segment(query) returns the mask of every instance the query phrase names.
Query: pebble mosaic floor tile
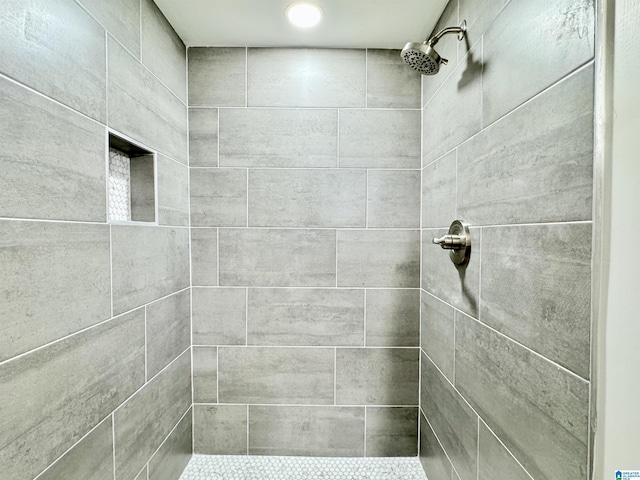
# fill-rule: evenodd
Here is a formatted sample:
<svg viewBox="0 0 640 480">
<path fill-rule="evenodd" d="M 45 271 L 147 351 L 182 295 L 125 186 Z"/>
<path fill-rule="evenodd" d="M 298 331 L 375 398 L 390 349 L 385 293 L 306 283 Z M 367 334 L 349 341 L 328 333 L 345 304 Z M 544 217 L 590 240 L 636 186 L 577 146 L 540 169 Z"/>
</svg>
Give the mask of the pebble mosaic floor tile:
<svg viewBox="0 0 640 480">
<path fill-rule="evenodd" d="M 417 457 L 403 458 L 337 458 L 303 457 L 202 455 L 195 454 L 192 458 L 179 480 L 427 480 Z"/>
</svg>

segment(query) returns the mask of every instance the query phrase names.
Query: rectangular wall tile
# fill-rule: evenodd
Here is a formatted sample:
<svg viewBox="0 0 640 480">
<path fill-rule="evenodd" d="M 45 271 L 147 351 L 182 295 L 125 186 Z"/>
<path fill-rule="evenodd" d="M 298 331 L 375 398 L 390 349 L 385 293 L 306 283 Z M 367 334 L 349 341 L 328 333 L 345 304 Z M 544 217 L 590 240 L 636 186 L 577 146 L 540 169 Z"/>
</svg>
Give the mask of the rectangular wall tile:
<svg viewBox="0 0 640 480">
<path fill-rule="evenodd" d="M 589 379 L 590 363 L 591 298 L 591 224 L 555 225 L 491 228 L 483 230 L 484 249 L 482 263 L 481 321 L 539 353 L 571 370 L 584 378 Z"/>
<path fill-rule="evenodd" d="M 361 170 L 324 170 L 279 169 L 275 170 L 252 170 L 249 174 L 249 226 L 294 227 L 365 227 L 367 187 L 366 172 Z"/>
<path fill-rule="evenodd" d="M 420 337 L 420 309 L 419 298 L 421 293 L 417 290 L 395 289 L 367 289 L 366 294 L 366 346 L 385 346 L 389 347 L 412 346 L 418 346 Z"/>
<path fill-rule="evenodd" d="M 420 335 L 421 343 L 421 347 L 430 358 L 448 379 L 453 383 L 454 377 L 454 309 L 433 296 L 423 291 L 421 294 L 421 301 L 422 305 L 421 314 L 421 331 Z"/>
<path fill-rule="evenodd" d="M 0 17 L 0 72 L 52 98 L 101 122 L 105 121 L 105 32 L 76 2 L 65 0 L 30 0 L 18 2 L 3 1 Z"/>
<path fill-rule="evenodd" d="M 513 457 L 486 426 L 484 422 L 480 422 L 479 441 L 479 453 L 478 480 L 494 480 L 498 478 L 506 478 L 516 480 L 531 480 L 531 478 L 522 468 Z"/>
<path fill-rule="evenodd" d="M 581 480 L 586 478 L 589 405 L 589 384 L 473 320 L 461 315 L 456 320 L 456 387 L 534 478 L 561 478 Z"/>
<path fill-rule="evenodd" d="M 159 224 L 164 225 L 189 226 L 189 168 L 162 155 L 158 155 L 157 160 L 158 190 L 157 197 L 159 216 Z"/>
<path fill-rule="evenodd" d="M 423 151 L 423 165 L 427 165 L 451 150 L 478 132 L 482 128 L 481 107 L 483 66 L 482 61 L 482 45 L 480 41 L 468 54 L 465 58 L 454 70 L 425 107 L 422 131 Z"/>
<path fill-rule="evenodd" d="M 421 77 L 419 73 L 407 67 L 400 55 L 400 50 L 367 49 L 367 107 L 372 108 L 420 108 L 421 86 Z"/>
<path fill-rule="evenodd" d="M 194 405 L 194 453 L 213 455 L 246 455 L 248 442 L 247 435 L 247 406 L 243 405 Z"/>
<path fill-rule="evenodd" d="M 220 347 L 218 353 L 219 399 L 222 403 L 297 404 L 334 404 L 334 348 L 280 348 L 258 347 Z"/>
<path fill-rule="evenodd" d="M 419 360 L 419 349 L 397 348 L 378 348 L 374 349 L 354 348 L 339 348 L 336 354 L 336 403 L 343 405 L 392 405 L 401 406 L 418 404 Z"/>
<path fill-rule="evenodd" d="M 110 415 L 84 438 L 40 476 L 37 480 L 113 480 L 113 449 L 112 420 Z"/>
<path fill-rule="evenodd" d="M 382 407 L 366 407 L 366 457 L 381 457 L 416 456 L 418 452 L 418 407 L 409 408 L 395 407 L 386 408 Z"/>
<path fill-rule="evenodd" d="M 336 232 L 329 230 L 289 230 L 267 229 L 257 230 L 221 229 L 219 238 L 220 244 L 220 285 L 273 286 L 335 286 L 336 270 L 336 253 L 335 248 Z"/>
<path fill-rule="evenodd" d="M 111 229 L 112 240 L 113 298 L 113 308 L 116 313 L 123 312 L 152 301 L 189 286 L 189 260 L 188 229 L 180 228 L 113 225 Z"/>
<path fill-rule="evenodd" d="M 12 479 L 33 478 L 78 441 L 92 428 L 144 384 L 144 310 L 139 310 L 4 364 L 0 366 L 0 392 L 3 413 L 0 417 L 0 460 L 3 476 Z M 39 452 L 31 456 L 25 462 L 25 452 Z"/>
<path fill-rule="evenodd" d="M 218 394 L 217 385 L 218 370 L 217 367 L 217 360 L 218 352 L 217 347 L 193 347 L 193 393 L 194 403 L 217 403 Z"/>
<path fill-rule="evenodd" d="M 481 229 L 471 228 L 472 251 L 469 263 L 465 266 L 457 266 L 451 261 L 448 250 L 444 250 L 438 245 L 432 244 L 432 239 L 446 234 L 449 229 L 433 229 L 423 230 L 422 263 L 422 288 L 468 314 L 477 318 L 478 312 L 481 248 Z"/>
<path fill-rule="evenodd" d="M 193 167 L 218 167 L 218 108 L 189 108 L 189 165 Z"/>
<path fill-rule="evenodd" d="M 592 211 L 593 144 L 593 67 L 588 67 L 553 87 L 503 120 L 491 126 L 458 149 L 458 215 L 473 224 L 529 223 L 591 219 Z"/>
<path fill-rule="evenodd" d="M 417 110 L 341 110 L 339 116 L 339 165 L 343 167 L 364 168 L 420 168 L 420 137 L 421 113 Z"/>
<path fill-rule="evenodd" d="M 193 335 L 193 341 L 195 345 L 246 345 L 246 289 L 242 288 L 192 288 L 193 306 L 192 313 Z"/>
<path fill-rule="evenodd" d="M 477 445 L 478 417 L 426 356 L 421 354 L 421 403 L 425 414 L 459 476 L 461 480 L 475 480 L 477 467 Z"/>
<path fill-rule="evenodd" d="M 273 167 L 337 167 L 337 128 L 338 114 L 336 110 L 273 109 L 220 109 L 220 166 Z"/>
<path fill-rule="evenodd" d="M 186 48 L 182 41 L 153 0 L 142 0 L 142 18 L 141 22 L 142 32 L 142 61 L 163 83 L 185 103 L 187 102 L 186 77 Z"/>
<path fill-rule="evenodd" d="M 364 290 L 306 289 L 248 289 L 248 344 L 253 345 L 268 345 L 299 346 L 303 345 L 320 346 L 354 346 L 363 345 L 364 315 Z"/>
<path fill-rule="evenodd" d="M 180 354 L 191 345 L 190 296 L 188 289 L 146 306 L 147 367 L 147 378 L 153 377 Z"/>
<path fill-rule="evenodd" d="M 218 229 L 214 228 L 191 228 L 191 254 L 192 286 L 216 286 L 218 283 L 218 264 L 217 266 L 218 247 L 217 243 Z"/>
<path fill-rule="evenodd" d="M 248 53 L 248 106 L 309 107 L 365 107 L 365 89 L 366 63 L 364 50 L 342 49 L 249 48 Z"/>
<path fill-rule="evenodd" d="M 247 226 L 247 169 L 191 169 L 190 197 L 191 207 L 191 225 L 196 226 L 206 226 L 210 227 L 227 226 Z"/>
<path fill-rule="evenodd" d="M 0 338 L 0 362 L 110 318 L 110 283 L 109 236 L 108 227 L 97 225 L 11 221 L 1 221 L 0 226 L 0 264 L 2 268 L 0 287 L 0 317 L 2 321 L 2 334 Z"/>
<path fill-rule="evenodd" d="M 108 71 L 108 125 L 113 128 L 185 164 L 187 156 L 187 132 L 188 126 L 186 106 L 141 64 L 116 42 L 109 38 L 108 47 L 109 66 Z"/>
<path fill-rule="evenodd" d="M 452 151 L 422 169 L 422 228 L 439 227 L 448 227 L 454 219 L 458 218 L 456 199 L 457 192 L 456 151 Z M 462 198 L 467 192 L 461 192 Z"/>
<path fill-rule="evenodd" d="M 192 455 L 192 414 L 190 409 L 149 462 L 149 480 L 179 480 L 180 476 L 187 465 Z"/>
<path fill-rule="evenodd" d="M 0 115 L 0 142 L 3 146 L 0 156 L 0 216 L 7 217 L 89 221 L 104 222 L 106 217 L 105 152 L 105 128 L 86 118 L 5 79 L 0 79 L 0 101 L 2 108 Z"/>
<path fill-rule="evenodd" d="M 141 33 L 140 29 L 141 13 L 141 9 L 140 0 L 112 0 L 108 2 L 104 2 L 104 0 L 79 0 L 79 2 L 86 7 L 89 12 L 110 34 L 130 51 L 136 58 L 140 58 L 141 44 Z"/>
<path fill-rule="evenodd" d="M 456 478 L 451 465 L 445 453 L 428 423 L 422 413 L 420 416 L 420 450 L 419 457 L 427 475 L 429 480 L 448 480 Z"/>
<path fill-rule="evenodd" d="M 224 48 L 190 47 L 188 51 L 188 64 L 189 106 L 237 106 L 244 107 L 246 103 L 246 48 Z"/>
<path fill-rule="evenodd" d="M 147 462 L 151 456 L 155 452 L 191 405 L 191 362 L 189 351 L 184 354 L 140 390 L 114 413 L 116 480 L 122 480 L 134 477 Z"/>
<path fill-rule="evenodd" d="M 485 59 L 490 63 L 483 76 L 483 118 L 485 124 L 489 124 L 594 57 L 594 19 L 595 13 L 594 0 L 542 0 L 538 1 L 516 1 L 509 4 L 498 17 L 484 36 Z M 543 57 L 536 49 L 548 39 L 550 34 L 555 40 L 546 47 Z M 513 30 L 514 21 L 522 28 Z M 554 117 L 549 111 L 546 117 Z"/>
<path fill-rule="evenodd" d="M 340 230 L 338 234 L 338 286 L 367 287 L 419 287 L 420 267 L 420 235 L 418 231 L 363 230 Z"/>
<path fill-rule="evenodd" d="M 263 455 L 312 456 L 339 457 L 362 457 L 364 453 L 364 407 L 283 407 L 249 406 L 249 454 Z"/>
<path fill-rule="evenodd" d="M 367 226 L 375 228 L 420 228 L 420 186 L 421 182 L 420 171 L 387 171 L 369 170 L 367 177 Z"/>
</svg>

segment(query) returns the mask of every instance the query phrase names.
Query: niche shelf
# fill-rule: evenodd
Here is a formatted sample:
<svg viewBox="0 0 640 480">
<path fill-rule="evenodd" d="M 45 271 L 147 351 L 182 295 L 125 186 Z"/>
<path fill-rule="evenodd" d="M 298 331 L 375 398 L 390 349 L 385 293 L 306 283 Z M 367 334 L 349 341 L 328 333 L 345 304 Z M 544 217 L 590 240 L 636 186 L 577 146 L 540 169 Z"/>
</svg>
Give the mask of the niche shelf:
<svg viewBox="0 0 640 480">
<path fill-rule="evenodd" d="M 110 223 L 150 223 L 155 224 L 157 218 L 156 183 L 156 162 L 155 153 L 146 149 L 110 132 L 109 137 L 108 176 L 108 211 Z"/>
</svg>

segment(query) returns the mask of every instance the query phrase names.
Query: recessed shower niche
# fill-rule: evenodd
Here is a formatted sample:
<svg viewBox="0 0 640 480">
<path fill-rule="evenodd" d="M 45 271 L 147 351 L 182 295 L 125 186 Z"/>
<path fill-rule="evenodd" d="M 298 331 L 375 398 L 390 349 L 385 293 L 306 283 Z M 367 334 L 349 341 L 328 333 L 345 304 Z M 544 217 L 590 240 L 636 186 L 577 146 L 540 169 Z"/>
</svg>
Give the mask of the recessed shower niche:
<svg viewBox="0 0 640 480">
<path fill-rule="evenodd" d="M 155 153 L 141 147 L 112 133 L 109 133 L 108 186 L 108 195 L 109 221 L 113 223 L 124 222 L 136 222 L 155 223 L 157 218 Z"/>
</svg>

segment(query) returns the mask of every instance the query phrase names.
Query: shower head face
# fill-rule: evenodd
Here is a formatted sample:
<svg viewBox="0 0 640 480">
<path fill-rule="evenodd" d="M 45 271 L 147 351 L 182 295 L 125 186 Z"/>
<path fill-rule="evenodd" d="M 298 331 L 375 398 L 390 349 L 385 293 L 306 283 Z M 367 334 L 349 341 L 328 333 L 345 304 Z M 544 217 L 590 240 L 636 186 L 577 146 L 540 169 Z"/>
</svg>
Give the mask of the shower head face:
<svg viewBox="0 0 640 480">
<path fill-rule="evenodd" d="M 410 42 L 405 45 L 401 53 L 401 56 L 407 65 L 424 75 L 434 75 L 438 73 L 441 64 L 443 60 L 440 56 L 431 46 L 426 43 L 418 43 Z"/>
</svg>

